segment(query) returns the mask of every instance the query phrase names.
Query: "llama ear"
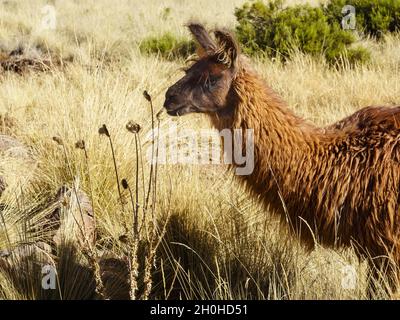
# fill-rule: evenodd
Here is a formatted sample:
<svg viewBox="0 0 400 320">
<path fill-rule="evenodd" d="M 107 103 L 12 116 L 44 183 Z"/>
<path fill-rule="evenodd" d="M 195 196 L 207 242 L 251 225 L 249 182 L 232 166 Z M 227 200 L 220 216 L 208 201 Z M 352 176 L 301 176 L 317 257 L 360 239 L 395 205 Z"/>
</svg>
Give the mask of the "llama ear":
<svg viewBox="0 0 400 320">
<path fill-rule="evenodd" d="M 188 27 L 190 31 L 198 43 L 199 45 L 197 52 L 199 56 L 201 56 L 210 55 L 214 53 L 216 49 L 216 45 L 214 41 L 204 27 L 204 26 L 198 23 L 189 23 Z"/>
<path fill-rule="evenodd" d="M 237 66 L 237 63 L 240 52 L 239 46 L 233 35 L 229 31 L 223 30 L 216 30 L 214 33 L 218 43 L 218 48 L 216 51 L 217 58 L 220 62 L 228 67 L 228 68 Z"/>
</svg>

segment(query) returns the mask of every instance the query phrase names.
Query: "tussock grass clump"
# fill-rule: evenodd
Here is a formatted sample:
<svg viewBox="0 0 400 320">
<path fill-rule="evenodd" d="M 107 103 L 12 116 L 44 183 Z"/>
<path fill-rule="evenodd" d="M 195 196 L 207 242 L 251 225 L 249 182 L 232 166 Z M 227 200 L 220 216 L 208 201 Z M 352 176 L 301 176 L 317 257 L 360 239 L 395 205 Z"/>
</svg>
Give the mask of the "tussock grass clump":
<svg viewBox="0 0 400 320">
<path fill-rule="evenodd" d="M 165 287 L 164 295 L 159 298 L 177 299 L 181 298 L 188 299 L 287 299 L 291 297 L 296 281 L 296 267 L 299 262 L 296 250 L 290 251 L 284 249 L 288 242 L 283 241 L 280 245 L 275 237 L 270 235 L 259 236 L 257 229 L 265 227 L 266 223 L 259 217 L 260 226 L 256 227 L 254 223 L 246 220 L 234 205 L 221 202 L 222 210 L 218 212 L 216 217 L 201 216 L 205 225 L 201 227 L 193 226 L 190 217 L 185 211 L 178 211 L 171 216 L 164 240 L 163 246 L 160 250 L 160 264 L 162 268 L 157 278 L 164 276 L 156 288 Z M 214 226 L 212 231 L 205 231 L 206 223 Z M 226 215 L 225 210 L 232 212 Z"/>
<path fill-rule="evenodd" d="M 42 72 L 51 70 L 54 67 L 59 66 L 63 63 L 61 60 L 50 53 L 49 50 L 46 50 L 38 46 L 33 47 L 29 46 L 19 45 L 18 47 L 8 52 L 0 51 L 0 72 L 14 72 L 20 75 L 27 72 Z"/>
</svg>

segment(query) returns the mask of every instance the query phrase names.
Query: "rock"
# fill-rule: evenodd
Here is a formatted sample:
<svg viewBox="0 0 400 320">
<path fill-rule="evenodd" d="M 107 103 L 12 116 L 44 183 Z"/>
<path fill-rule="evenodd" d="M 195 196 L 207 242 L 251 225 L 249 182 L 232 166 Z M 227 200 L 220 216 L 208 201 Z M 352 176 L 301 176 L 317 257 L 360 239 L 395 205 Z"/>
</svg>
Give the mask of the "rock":
<svg viewBox="0 0 400 320">
<path fill-rule="evenodd" d="M 27 147 L 15 138 L 8 135 L 2 134 L 0 134 L 0 153 L 5 154 L 5 155 L 13 158 L 26 159 L 31 159 L 31 156 L 29 151 Z"/>
<path fill-rule="evenodd" d="M 51 246 L 46 243 L 42 242 L 38 242 L 31 244 L 23 244 L 11 249 L 0 250 L 0 259 L 4 259 L 7 261 L 13 262 L 32 257 L 34 254 L 44 264 L 51 263 L 51 255 L 52 251 Z"/>
<path fill-rule="evenodd" d="M 5 71 L 17 73 L 21 75 L 29 71 L 40 72 L 46 71 L 50 70 L 52 65 L 56 64 L 57 60 L 55 57 L 53 58 L 48 50 L 43 50 L 38 46 L 29 46 L 21 44 L 17 47 L 13 49 L 8 53 L 4 52 L 4 51 L 0 53 L 0 72 L 5 72 Z"/>
<path fill-rule="evenodd" d="M 57 207 L 47 218 L 56 231 L 53 240 L 56 245 L 60 245 L 66 236 L 72 236 L 72 240 L 77 241 L 81 246 L 94 245 L 95 243 L 95 223 L 93 215 L 93 209 L 89 198 L 82 190 L 77 190 L 77 198 L 74 191 L 65 185 L 57 191 L 56 200 Z M 73 234 L 66 234 L 69 228 L 73 229 Z"/>
<path fill-rule="evenodd" d="M 26 146 L 14 137 L 4 134 L 0 134 L 0 168 L 1 172 L 0 181 L 0 197 L 8 186 L 11 190 L 19 189 L 30 181 L 34 177 L 36 162 L 28 147 Z M 0 116 L 0 123 L 4 125 L 4 117 Z"/>
</svg>

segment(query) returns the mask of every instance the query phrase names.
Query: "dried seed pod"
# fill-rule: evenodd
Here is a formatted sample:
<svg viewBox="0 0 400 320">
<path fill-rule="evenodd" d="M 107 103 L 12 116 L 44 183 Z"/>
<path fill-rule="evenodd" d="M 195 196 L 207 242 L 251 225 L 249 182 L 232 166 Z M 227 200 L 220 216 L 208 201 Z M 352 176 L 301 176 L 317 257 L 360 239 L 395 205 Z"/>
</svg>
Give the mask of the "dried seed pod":
<svg viewBox="0 0 400 320">
<path fill-rule="evenodd" d="M 134 133 L 139 133 L 141 129 L 141 126 L 137 123 L 131 120 L 126 124 L 126 128 L 129 132 Z"/>
<path fill-rule="evenodd" d="M 102 127 L 100 127 L 98 131 L 100 135 L 107 135 L 105 136 L 110 137 L 110 135 L 106 125 L 104 124 L 103 123 Z"/>
<path fill-rule="evenodd" d="M 63 144 L 63 142 L 61 138 L 56 136 L 55 136 L 52 138 L 53 140 L 54 141 L 58 144 L 62 146 Z"/>
<path fill-rule="evenodd" d="M 76 148 L 84 150 L 85 148 L 85 142 L 84 140 L 80 140 L 76 142 L 75 145 Z"/>
<path fill-rule="evenodd" d="M 157 120 L 161 120 L 164 113 L 164 109 L 161 109 L 156 115 Z"/>
<path fill-rule="evenodd" d="M 143 93 L 144 96 L 147 101 L 151 102 L 152 100 L 152 99 L 149 93 L 145 90 Z"/>
<path fill-rule="evenodd" d="M 123 188 L 126 189 L 130 188 L 129 187 L 129 185 L 126 179 L 122 179 L 121 183 Z"/>
</svg>

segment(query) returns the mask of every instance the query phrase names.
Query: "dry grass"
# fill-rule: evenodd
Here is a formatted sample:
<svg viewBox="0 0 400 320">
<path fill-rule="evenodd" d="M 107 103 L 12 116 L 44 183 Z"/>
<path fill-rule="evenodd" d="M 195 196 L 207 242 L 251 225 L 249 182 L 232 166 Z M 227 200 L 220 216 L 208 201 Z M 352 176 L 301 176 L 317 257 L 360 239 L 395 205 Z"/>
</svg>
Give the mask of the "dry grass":
<svg viewBox="0 0 400 320">
<path fill-rule="evenodd" d="M 153 97 L 155 113 L 161 108 L 165 89 L 179 77 L 184 61 L 166 61 L 154 56 L 141 55 L 137 47 L 143 37 L 169 31 L 180 36 L 189 37 L 183 25 L 190 19 L 202 20 L 210 27 L 217 25 L 232 27 L 234 23 L 233 11 L 242 1 L 193 1 L 186 0 L 151 2 L 123 0 L 114 5 L 105 0 L 69 1 L 54 1 L 57 11 L 57 30 L 40 31 L 41 8 L 46 1 L 8 1 L 0 1 L 0 45 L 5 53 L 21 46 L 28 48 L 47 48 L 53 59 L 64 61 L 63 66 L 53 65 L 43 72 L 28 70 L 22 74 L 10 71 L 0 73 L 0 113 L 17 120 L 18 125 L 10 132 L 28 147 L 35 161 L 16 160 L 7 155 L 1 158 L 0 169 L 6 178 L 8 186 L 1 199 L 3 209 L 0 224 L 0 250 L 7 250 L 20 244 L 48 239 L 49 235 L 38 231 L 46 213 L 46 204 L 62 184 L 77 185 L 89 195 L 93 204 L 97 227 L 96 258 L 102 271 L 106 297 L 129 297 L 129 292 L 137 298 L 280 299 L 367 299 L 366 285 L 368 273 L 364 262 L 358 262 L 352 250 L 329 250 L 319 247 L 310 254 L 286 234 L 286 229 L 243 192 L 234 179 L 222 166 L 171 165 L 158 167 L 157 193 L 153 205 L 154 219 L 148 214 L 142 232 L 134 234 L 135 201 L 131 202 L 128 190 L 121 189 L 123 210 L 114 170 L 116 164 L 120 180 L 125 177 L 135 194 L 135 180 L 139 177 L 139 203 L 144 206 L 150 173 L 148 164 L 136 174 L 137 152 L 134 135 L 124 128 L 130 119 L 141 125 L 140 142 L 144 153 L 150 145 L 143 142 L 152 125 L 150 108 L 142 93 L 147 89 Z M 295 112 L 321 125 L 333 122 L 364 106 L 373 104 L 392 105 L 400 102 L 400 36 L 390 36 L 381 45 L 367 40 L 374 53 L 373 62 L 368 66 L 338 70 L 330 69 L 321 61 L 300 55 L 286 65 L 266 60 L 253 61 L 254 65 L 272 87 L 284 97 Z M 66 299 L 95 298 L 95 283 L 90 259 L 76 250 L 77 245 L 66 238 L 65 244 L 54 248 L 50 258 L 58 268 L 58 292 L 40 291 L 40 271 L 35 264 L 37 253 L 33 252 L 26 262 L 13 261 L 13 267 L 31 271 L 28 278 L 11 278 L 7 268 L 0 264 L 0 299 L 62 298 Z M 176 121 L 179 128 L 209 128 L 206 116 L 192 115 L 178 119 L 162 118 L 161 127 Z M 343 268 L 352 264 L 357 271 L 358 281 L 355 289 L 342 288 Z M 101 124 L 106 124 L 113 142 L 116 162 L 111 156 L 109 142 L 97 132 Z M 165 234 L 155 257 L 148 254 L 166 224 Z M 87 159 L 74 143 L 81 139 L 85 141 Z M 52 139 L 54 135 L 62 138 L 67 156 Z M 383 291 L 372 298 L 388 298 Z M 137 282 L 133 288 L 129 278 Z"/>
</svg>

